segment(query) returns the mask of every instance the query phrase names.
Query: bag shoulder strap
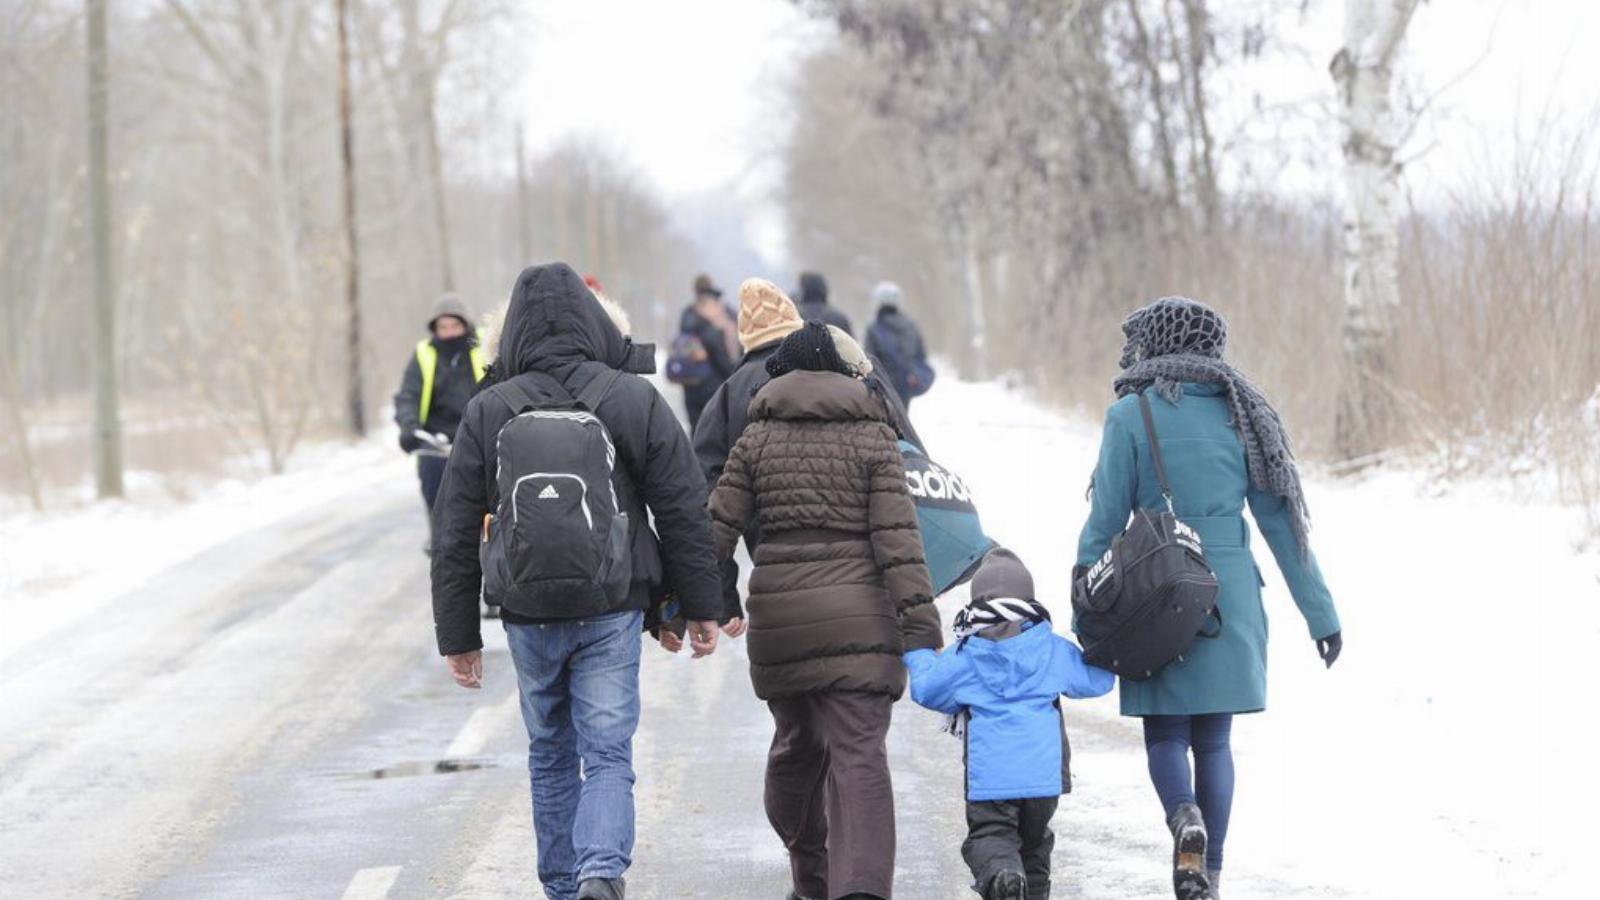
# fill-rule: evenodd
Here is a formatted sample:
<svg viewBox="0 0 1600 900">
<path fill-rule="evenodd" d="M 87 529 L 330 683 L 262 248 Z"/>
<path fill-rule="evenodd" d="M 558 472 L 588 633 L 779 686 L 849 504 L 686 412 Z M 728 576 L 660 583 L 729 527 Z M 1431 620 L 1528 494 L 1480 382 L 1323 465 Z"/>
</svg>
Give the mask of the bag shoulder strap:
<svg viewBox="0 0 1600 900">
<path fill-rule="evenodd" d="M 1152 458 L 1161 491 L 1169 512 L 1175 515 L 1173 496 L 1153 419 L 1153 415 L 1149 399 L 1145 390 L 1139 390 L 1138 396 L 1143 424 L 1150 446 Z"/>
</svg>

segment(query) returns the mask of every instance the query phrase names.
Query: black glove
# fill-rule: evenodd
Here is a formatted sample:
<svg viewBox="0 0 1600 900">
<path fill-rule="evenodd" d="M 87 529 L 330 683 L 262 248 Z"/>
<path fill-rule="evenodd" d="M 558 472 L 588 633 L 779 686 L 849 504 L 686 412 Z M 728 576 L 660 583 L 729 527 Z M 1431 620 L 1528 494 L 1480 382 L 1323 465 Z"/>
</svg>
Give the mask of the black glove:
<svg viewBox="0 0 1600 900">
<path fill-rule="evenodd" d="M 414 452 L 421 447 L 421 442 L 414 433 L 414 429 L 402 426 L 399 435 L 399 444 L 403 452 L 410 453 Z"/>
<path fill-rule="evenodd" d="M 1339 657 L 1342 649 L 1342 632 L 1336 632 L 1316 641 L 1318 653 L 1329 669 Z"/>
</svg>

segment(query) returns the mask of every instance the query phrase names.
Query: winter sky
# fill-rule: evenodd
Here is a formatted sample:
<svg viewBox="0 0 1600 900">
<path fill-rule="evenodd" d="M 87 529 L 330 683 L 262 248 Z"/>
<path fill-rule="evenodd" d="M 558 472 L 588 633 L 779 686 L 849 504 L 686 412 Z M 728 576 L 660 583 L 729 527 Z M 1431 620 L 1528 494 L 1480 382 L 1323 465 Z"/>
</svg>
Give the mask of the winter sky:
<svg viewBox="0 0 1600 900">
<path fill-rule="evenodd" d="M 541 125 L 529 139 L 534 148 L 576 132 L 619 149 L 671 199 L 722 193 L 749 203 L 756 244 L 771 256 L 782 254 L 782 220 L 772 197 L 786 120 L 783 86 L 808 47 L 828 38 L 830 29 L 801 15 L 789 0 L 542 0 L 521 91 L 526 116 Z M 1482 177 L 1487 162 L 1504 162 L 1516 127 L 1532 134 L 1542 119 L 1567 130 L 1596 115 L 1600 57 L 1592 48 L 1600 32 L 1600 3 L 1593 0 L 1432 0 L 1423 4 L 1411 26 L 1402 76 L 1408 95 L 1418 102 L 1437 94 L 1408 148 L 1408 187 L 1423 200 Z M 1278 33 L 1291 45 L 1271 60 L 1241 70 L 1214 87 L 1221 99 L 1219 133 L 1234 161 L 1251 160 L 1250 172 L 1234 175 L 1318 194 L 1337 189 L 1337 141 L 1327 64 L 1340 44 L 1344 4 L 1338 0 L 1312 0 L 1308 14 L 1284 13 Z M 1262 0 L 1217 0 L 1218 15 L 1261 7 Z"/>
</svg>

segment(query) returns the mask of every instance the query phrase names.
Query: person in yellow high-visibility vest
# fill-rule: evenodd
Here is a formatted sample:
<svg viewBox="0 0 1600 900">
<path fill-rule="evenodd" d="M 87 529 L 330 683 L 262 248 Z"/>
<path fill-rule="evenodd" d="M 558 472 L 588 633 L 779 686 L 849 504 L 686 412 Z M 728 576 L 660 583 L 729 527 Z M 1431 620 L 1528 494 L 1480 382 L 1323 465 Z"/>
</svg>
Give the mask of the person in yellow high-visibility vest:
<svg viewBox="0 0 1600 900">
<path fill-rule="evenodd" d="M 418 342 L 404 372 L 399 392 L 394 397 L 394 414 L 401 448 L 407 453 L 418 452 L 418 473 L 424 499 L 430 514 L 444 471 L 449 447 L 468 403 L 481 385 L 488 363 L 488 356 L 480 346 L 467 308 L 460 298 L 448 294 L 440 298 L 429 321 L 430 337 Z"/>
</svg>

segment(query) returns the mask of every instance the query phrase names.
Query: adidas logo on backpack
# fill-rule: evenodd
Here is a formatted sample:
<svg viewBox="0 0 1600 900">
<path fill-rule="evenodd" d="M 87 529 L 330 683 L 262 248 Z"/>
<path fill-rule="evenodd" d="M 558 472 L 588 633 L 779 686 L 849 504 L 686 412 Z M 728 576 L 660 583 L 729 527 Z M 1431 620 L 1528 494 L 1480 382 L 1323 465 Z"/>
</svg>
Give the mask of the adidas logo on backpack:
<svg viewBox="0 0 1600 900">
<path fill-rule="evenodd" d="M 544 489 L 537 495 L 537 500 L 544 500 L 559 499 L 560 495 L 556 490 L 554 485 L 546 485 Z"/>
</svg>

